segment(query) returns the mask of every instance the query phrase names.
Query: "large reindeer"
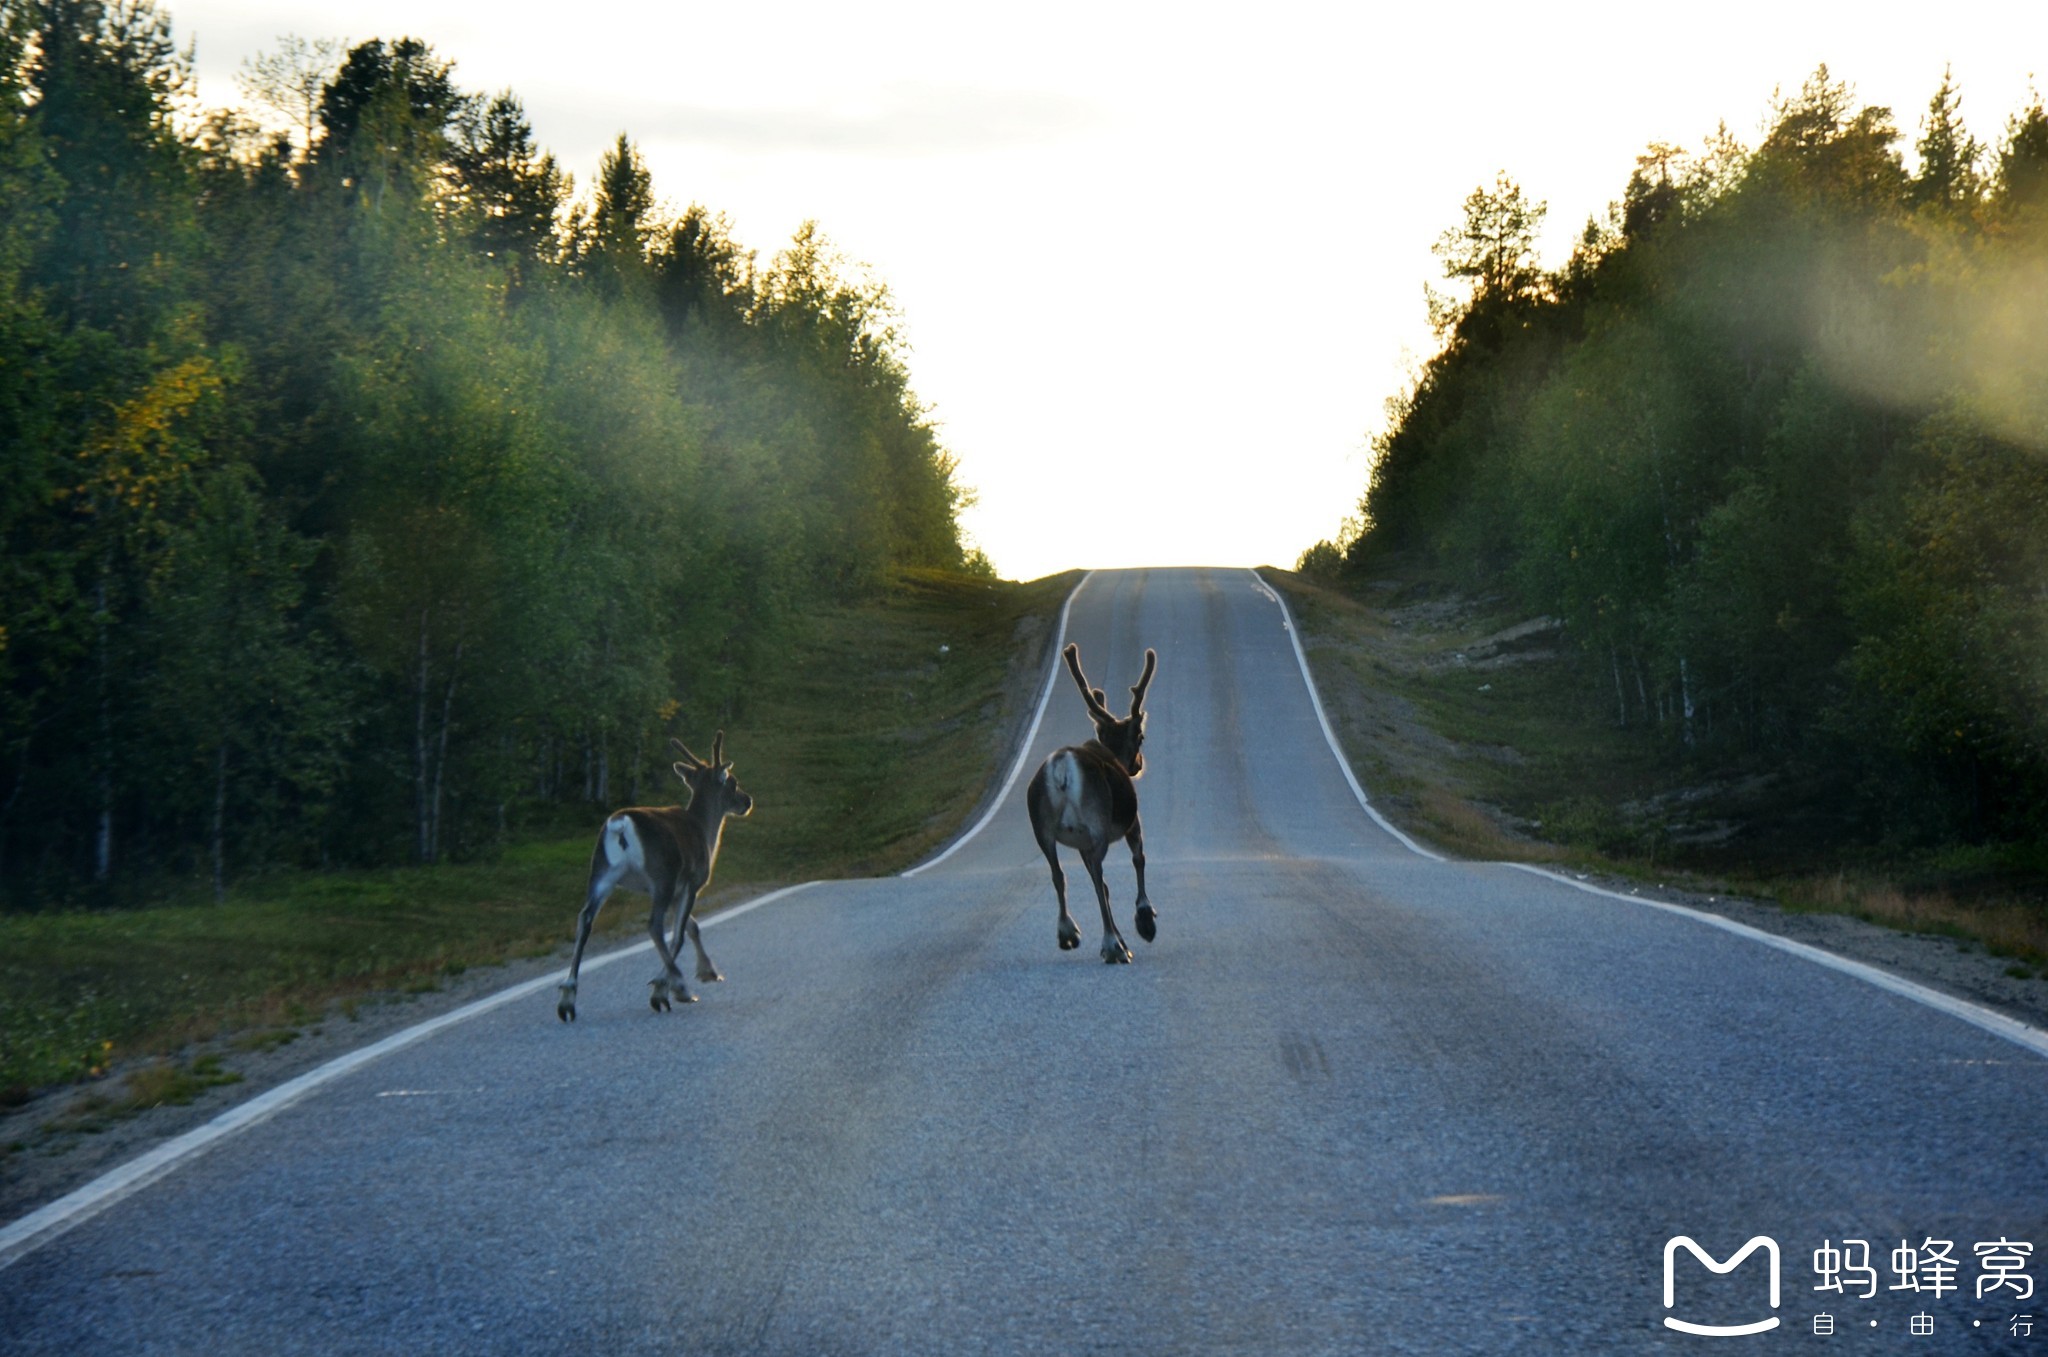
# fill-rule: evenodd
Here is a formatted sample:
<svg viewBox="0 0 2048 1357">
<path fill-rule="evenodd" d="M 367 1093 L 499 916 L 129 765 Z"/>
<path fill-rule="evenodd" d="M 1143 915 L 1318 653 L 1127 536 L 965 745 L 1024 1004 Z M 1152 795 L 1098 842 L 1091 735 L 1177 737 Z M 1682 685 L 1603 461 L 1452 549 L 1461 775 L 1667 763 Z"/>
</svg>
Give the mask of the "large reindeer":
<svg viewBox="0 0 2048 1357">
<path fill-rule="evenodd" d="M 1104 692 L 1091 687 L 1080 666 L 1077 644 L 1068 644 L 1062 655 L 1082 695 L 1097 738 L 1053 752 L 1039 768 L 1028 788 L 1027 804 L 1036 840 L 1049 865 L 1059 905 L 1058 942 L 1062 951 L 1078 948 L 1081 936 L 1067 905 L 1065 876 L 1058 859 L 1057 844 L 1078 849 L 1098 897 L 1104 932 L 1100 955 L 1107 964 L 1128 964 L 1133 958 L 1113 919 L 1103 872 L 1104 855 L 1115 842 L 1128 839 L 1137 881 L 1136 925 L 1141 938 L 1150 943 L 1156 936 L 1156 914 L 1146 893 L 1143 839 L 1134 784 L 1145 766 L 1140 752 L 1145 730 L 1144 696 L 1156 669 L 1156 652 L 1147 648 L 1142 676 L 1134 687 L 1128 716 L 1119 720 L 1107 709 Z"/>
<path fill-rule="evenodd" d="M 645 892 L 653 901 L 648 930 L 663 963 L 663 973 L 650 982 L 650 1008 L 670 1012 L 671 1002 L 694 1003 L 676 962 L 686 934 L 696 952 L 698 981 L 708 983 L 723 979 L 705 952 L 693 911 L 699 894 L 711 879 L 726 817 L 750 815 L 754 802 L 731 775 L 732 764 L 722 759 L 723 730 L 715 736 L 712 760 L 702 761 L 678 740 L 671 741 L 684 758 L 671 766 L 692 792 L 688 806 L 625 808 L 608 817 L 594 849 L 586 900 L 578 920 L 575 945 L 567 980 L 559 985 L 558 1019 L 573 1022 L 580 963 L 594 920 L 609 895 L 621 885 Z M 665 915 L 680 900 L 672 941 L 665 934 Z"/>
</svg>

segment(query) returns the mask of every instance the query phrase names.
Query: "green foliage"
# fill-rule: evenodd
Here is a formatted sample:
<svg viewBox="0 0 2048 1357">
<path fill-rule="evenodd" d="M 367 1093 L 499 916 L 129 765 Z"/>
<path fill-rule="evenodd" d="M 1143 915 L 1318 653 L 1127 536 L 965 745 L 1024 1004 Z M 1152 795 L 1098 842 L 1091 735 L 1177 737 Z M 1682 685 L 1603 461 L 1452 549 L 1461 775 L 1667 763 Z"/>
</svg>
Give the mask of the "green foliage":
<svg viewBox="0 0 2048 1357">
<path fill-rule="evenodd" d="M 488 258 L 500 261 L 520 279 L 558 256 L 557 220 L 563 212 L 570 187 L 552 156 L 537 149 L 521 103 L 508 89 L 483 106 L 474 101 L 464 107 L 451 159 L 461 185 L 463 215 L 475 248 Z"/>
<path fill-rule="evenodd" d="M 2007 138 L 1999 156 L 1997 195 L 2000 205 L 2008 211 L 2048 209 L 2048 115 L 2037 96 L 2033 104 L 2021 115 L 2015 116 L 2009 124 Z"/>
<path fill-rule="evenodd" d="M 1536 292 L 1542 281 L 1534 246 L 1535 234 L 1547 212 L 1547 204 L 1527 202 L 1520 188 L 1502 171 L 1492 191 L 1477 187 L 1464 203 L 1464 220 L 1460 227 L 1444 233 L 1432 250 L 1444 262 L 1446 278 L 1471 284 L 1470 302 L 1462 307 L 1442 299 L 1432 298 L 1432 323 L 1440 334 L 1479 308 L 1509 305 Z"/>
<path fill-rule="evenodd" d="M 1721 136 L 1696 157 L 1660 144 L 1641 157 L 1608 223 L 1590 222 L 1572 261 L 1554 276 L 1536 273 L 1528 245 L 1533 216 L 1508 178 L 1466 200 L 1463 224 L 1439 245 L 1448 278 L 1472 282 L 1469 299 L 1430 297 L 1444 346 L 1392 410 L 1363 503 L 1369 529 L 1345 555 L 1354 568 L 1387 551 L 1416 551 L 1469 582 L 1510 588 L 1526 606 L 1565 620 L 1591 690 L 1611 691 L 1610 719 L 1671 759 L 1765 760 L 1829 787 L 1875 839 L 2021 840 L 2039 834 L 2048 767 L 2044 524 L 2048 524 L 2048 311 L 2048 120 L 2036 105 L 2010 123 L 1995 166 L 1961 121 L 1961 96 L 1946 75 L 1920 127 L 1917 171 L 1907 172 L 1889 109 L 1864 107 L 1825 68 L 1778 104 L 1754 153 Z"/>
<path fill-rule="evenodd" d="M 236 1044 L 241 1050 L 283 1042 L 329 1004 L 379 989 L 428 988 L 465 967 L 547 952 L 569 939 L 588 868 L 591 836 L 604 811 L 566 794 L 540 834 L 482 861 L 424 867 L 236 873 L 221 901 L 196 890 L 143 910 L 51 910 L 0 915 L 0 1106 L 42 1087 L 106 1074 L 110 1060 L 168 1051 L 224 1028 L 267 1028 Z M 813 603 L 802 610 L 804 642 L 759 672 L 751 720 L 728 730 L 726 747 L 758 808 L 729 827 L 710 905 L 724 904 L 729 886 L 903 869 L 959 832 L 1037 696 L 1060 603 L 1076 582 L 1071 574 L 1019 585 L 926 571 L 904 571 L 873 601 Z M 645 898 L 623 891 L 600 917 L 600 927 L 644 937 Z M 660 768 L 622 798 L 662 805 L 680 794 L 664 741 Z M 250 789 L 264 783 L 237 748 L 230 793 L 235 814 L 251 814 Z M 231 496 L 217 514 L 248 545 L 264 535 Z M 581 729 L 557 710 L 556 740 Z M 686 732 L 700 752 L 708 734 L 701 723 Z M 195 796 L 212 795 L 211 767 Z"/>
<path fill-rule="evenodd" d="M 866 598 L 903 567 L 964 568 L 955 468 L 909 385 L 887 291 L 849 269 L 811 225 L 764 271 L 702 207 L 669 220 L 630 138 L 622 135 L 583 208 L 509 90 L 487 100 L 460 88 L 453 63 L 413 37 L 336 47 L 290 39 L 244 72 L 250 96 L 295 125 L 303 146 L 229 113 L 192 132 L 171 115 L 191 75 L 151 0 L 0 0 L 0 900 L 10 907 L 145 900 L 192 876 L 221 893 L 237 875 L 274 866 L 484 856 L 563 806 L 632 800 L 661 782 L 666 736 L 739 719 L 802 607 Z"/>
<path fill-rule="evenodd" d="M 1960 122 L 1960 94 L 1955 90 L 1951 73 L 1945 70 L 1942 85 L 1932 100 L 1916 147 L 1921 167 L 1908 188 L 1907 199 L 1913 205 L 1947 213 L 1969 210 L 1982 197 L 1984 185 L 1979 166 L 1985 150 Z"/>
</svg>

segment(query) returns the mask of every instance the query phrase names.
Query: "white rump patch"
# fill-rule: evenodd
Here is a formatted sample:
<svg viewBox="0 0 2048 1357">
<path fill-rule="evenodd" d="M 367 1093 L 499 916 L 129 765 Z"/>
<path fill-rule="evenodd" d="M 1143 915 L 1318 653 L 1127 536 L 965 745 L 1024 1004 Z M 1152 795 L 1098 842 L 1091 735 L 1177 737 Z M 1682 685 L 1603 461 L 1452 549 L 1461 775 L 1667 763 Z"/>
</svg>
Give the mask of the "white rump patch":
<svg viewBox="0 0 2048 1357">
<path fill-rule="evenodd" d="M 1092 837 L 1085 828 L 1081 811 L 1081 777 L 1077 761 L 1072 753 L 1062 750 L 1054 756 L 1048 768 L 1047 785 L 1049 808 L 1053 813 L 1054 838 L 1069 847 L 1086 848 L 1092 844 Z"/>
<path fill-rule="evenodd" d="M 630 816 L 620 815 L 606 821 L 602 841 L 607 868 L 600 888 L 606 893 L 621 885 L 653 895 L 653 886 L 646 870 L 646 853 L 636 824 Z"/>
<path fill-rule="evenodd" d="M 604 834 L 606 860 L 611 865 L 644 870 L 645 854 L 638 831 L 631 817 L 620 815 L 607 821 Z"/>
</svg>

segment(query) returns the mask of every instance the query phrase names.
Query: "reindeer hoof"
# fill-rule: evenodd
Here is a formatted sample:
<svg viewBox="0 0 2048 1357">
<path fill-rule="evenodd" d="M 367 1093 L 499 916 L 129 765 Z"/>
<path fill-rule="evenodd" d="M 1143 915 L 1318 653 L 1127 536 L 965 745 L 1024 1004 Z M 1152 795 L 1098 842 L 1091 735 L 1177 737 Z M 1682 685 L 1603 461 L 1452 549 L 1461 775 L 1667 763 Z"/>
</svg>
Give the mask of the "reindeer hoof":
<svg viewBox="0 0 2048 1357">
<path fill-rule="evenodd" d="M 1130 964 L 1132 960 L 1132 953 L 1119 937 L 1105 940 L 1101 951 L 1102 959 L 1107 964 Z"/>
<path fill-rule="evenodd" d="M 663 976 L 649 982 L 650 994 L 650 1006 L 655 1012 L 672 1012 L 672 1003 L 693 1003 L 697 1000 L 687 989 L 680 979 L 673 979 Z"/>
<path fill-rule="evenodd" d="M 1142 939 L 1149 943 L 1155 941 L 1157 930 L 1156 913 L 1151 906 L 1147 905 L 1139 908 L 1136 914 L 1136 927 Z"/>
<path fill-rule="evenodd" d="M 698 968 L 696 974 L 700 983 L 720 983 L 726 978 L 714 968 L 707 966 Z"/>
<path fill-rule="evenodd" d="M 1081 942 L 1079 930 L 1072 920 L 1062 918 L 1058 928 L 1058 945 L 1061 951 L 1078 949 Z"/>
<path fill-rule="evenodd" d="M 557 1012 L 559 1020 L 566 1023 L 576 1020 L 576 986 L 568 984 L 558 986 L 559 995 Z"/>
</svg>

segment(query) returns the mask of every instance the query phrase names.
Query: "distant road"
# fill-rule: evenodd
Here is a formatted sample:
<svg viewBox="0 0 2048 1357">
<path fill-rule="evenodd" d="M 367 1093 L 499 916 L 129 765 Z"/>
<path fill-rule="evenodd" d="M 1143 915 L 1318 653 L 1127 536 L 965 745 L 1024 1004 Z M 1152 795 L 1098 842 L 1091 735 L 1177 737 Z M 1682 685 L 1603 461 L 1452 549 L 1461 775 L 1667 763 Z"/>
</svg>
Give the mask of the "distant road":
<svg viewBox="0 0 2048 1357">
<path fill-rule="evenodd" d="M 991 824 L 938 866 L 908 878 L 815 886 L 705 932 L 726 981 L 668 1016 L 647 1011 L 647 956 L 585 974 L 576 1025 L 557 1024 L 552 990 L 536 992 L 343 1076 L 0 1270 L 0 1353 L 962 1354 L 967 1353 L 2048 1352 L 2048 1059 L 1956 1017 L 1707 924 L 1495 865 L 1434 862 L 1397 842 L 1361 809 L 1324 739 L 1278 606 L 1249 571 L 1098 572 L 1073 601 L 1068 634 L 1119 711 L 1148 644 L 1160 652 L 1141 798 L 1160 941 L 1137 941 L 1128 854 L 1114 851 L 1109 880 L 1135 964 L 1104 967 L 1085 872 L 1068 856 L 1082 950 L 1056 950 L 1052 889 L 1027 827 L 1021 778 Z M 1674 1310 L 1663 1304 L 1664 1246 L 1682 1234 L 1722 1261 L 1760 1234 L 1780 1247 L 1781 1300 L 1769 1308 L 1764 1250 L 1723 1276 L 1679 1252 Z M 1895 1291 L 1894 1250 L 1951 1240 L 1954 1293 Z M 1080 703 L 1061 674 L 1029 762 L 1088 734 Z M 1762 1337 L 1711 1341 L 1664 1328 L 1666 1315 L 1705 1324 L 1782 1320 Z M 1876 1297 L 1863 1300 L 1855 1246 L 1826 1274 L 1845 1239 L 1867 1241 Z M 2032 1245 L 2029 1268 L 2000 1267 L 1999 1241 Z M 2030 1338 L 2006 1332 L 2020 1313 L 2040 1318 Z M 776 789 L 749 785 L 770 816 Z"/>
</svg>

